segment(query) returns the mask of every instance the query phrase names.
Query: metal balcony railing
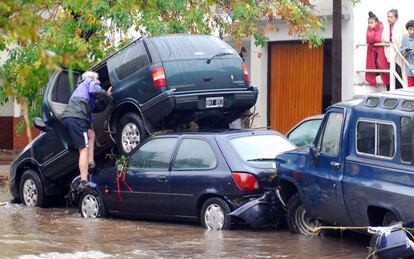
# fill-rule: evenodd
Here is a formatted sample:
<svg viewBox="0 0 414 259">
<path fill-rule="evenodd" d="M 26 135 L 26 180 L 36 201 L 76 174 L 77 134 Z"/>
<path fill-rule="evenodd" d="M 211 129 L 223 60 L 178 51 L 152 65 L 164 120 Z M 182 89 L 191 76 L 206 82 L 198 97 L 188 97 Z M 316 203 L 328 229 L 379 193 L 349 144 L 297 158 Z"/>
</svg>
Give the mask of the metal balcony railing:
<svg viewBox="0 0 414 259">
<path fill-rule="evenodd" d="M 408 86 L 395 70 L 396 64 L 395 59 L 396 55 L 398 55 L 406 66 L 410 66 L 410 64 L 401 53 L 399 49 L 397 48 L 395 44 L 391 43 L 377 43 L 373 45 L 376 46 L 390 47 L 389 60 L 390 65 L 390 69 L 366 69 L 358 70 L 355 72 L 360 73 L 364 73 L 368 72 L 381 73 L 386 72 L 390 73 L 390 90 L 395 90 L 395 85 L 396 79 L 400 82 L 403 87 L 403 88 L 407 88 Z M 357 43 L 356 48 L 362 47 L 366 47 L 369 45 L 367 44 L 358 44 Z M 402 73 L 404 73 L 404 70 L 402 66 Z"/>
</svg>

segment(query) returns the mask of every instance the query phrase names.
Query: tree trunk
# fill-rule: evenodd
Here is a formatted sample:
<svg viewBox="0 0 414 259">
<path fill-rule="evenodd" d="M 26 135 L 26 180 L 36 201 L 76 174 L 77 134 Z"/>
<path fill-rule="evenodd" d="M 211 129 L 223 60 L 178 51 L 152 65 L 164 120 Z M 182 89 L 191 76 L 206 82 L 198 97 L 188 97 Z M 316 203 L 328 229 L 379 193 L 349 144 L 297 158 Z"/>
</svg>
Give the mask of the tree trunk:
<svg viewBox="0 0 414 259">
<path fill-rule="evenodd" d="M 26 128 L 26 132 L 28 139 L 29 143 L 32 141 L 31 126 L 29 118 L 29 109 L 27 100 L 25 98 L 21 98 L 19 101 L 20 104 L 22 108 L 23 115 Z"/>
</svg>

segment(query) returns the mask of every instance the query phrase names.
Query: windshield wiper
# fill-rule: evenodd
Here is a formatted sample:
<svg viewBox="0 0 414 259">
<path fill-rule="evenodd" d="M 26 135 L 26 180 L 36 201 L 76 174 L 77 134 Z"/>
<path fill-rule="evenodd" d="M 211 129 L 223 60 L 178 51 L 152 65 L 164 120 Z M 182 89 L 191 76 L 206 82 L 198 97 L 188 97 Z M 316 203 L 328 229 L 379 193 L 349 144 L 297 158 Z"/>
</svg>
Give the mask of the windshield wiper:
<svg viewBox="0 0 414 259">
<path fill-rule="evenodd" d="M 249 159 L 246 161 L 275 161 L 275 158 L 256 158 L 254 159 Z"/>
<path fill-rule="evenodd" d="M 210 64 L 212 59 L 214 59 L 216 57 L 229 55 L 233 55 L 233 52 L 231 51 L 221 51 L 217 53 L 212 56 L 213 57 L 208 58 L 206 62 L 208 63 L 206 64 Z"/>
</svg>

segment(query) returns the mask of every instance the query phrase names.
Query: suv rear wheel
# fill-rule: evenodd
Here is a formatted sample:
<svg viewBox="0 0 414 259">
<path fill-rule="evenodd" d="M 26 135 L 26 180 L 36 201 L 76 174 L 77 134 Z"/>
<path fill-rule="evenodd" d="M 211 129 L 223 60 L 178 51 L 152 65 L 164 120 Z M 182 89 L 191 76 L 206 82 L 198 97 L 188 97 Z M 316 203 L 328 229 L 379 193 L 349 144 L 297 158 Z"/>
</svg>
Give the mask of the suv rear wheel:
<svg viewBox="0 0 414 259">
<path fill-rule="evenodd" d="M 131 112 L 132 113 L 126 113 L 119 121 L 117 126 L 117 130 L 116 139 L 118 151 L 121 155 L 123 154 L 127 154 L 133 150 L 137 146 L 148 136 L 143 125 L 141 118 L 136 114 Z"/>
<path fill-rule="evenodd" d="M 28 169 L 23 174 L 20 181 L 20 194 L 21 200 L 26 206 L 33 207 L 40 207 L 44 206 L 44 199 L 43 186 L 39 177 L 35 171 Z"/>
</svg>

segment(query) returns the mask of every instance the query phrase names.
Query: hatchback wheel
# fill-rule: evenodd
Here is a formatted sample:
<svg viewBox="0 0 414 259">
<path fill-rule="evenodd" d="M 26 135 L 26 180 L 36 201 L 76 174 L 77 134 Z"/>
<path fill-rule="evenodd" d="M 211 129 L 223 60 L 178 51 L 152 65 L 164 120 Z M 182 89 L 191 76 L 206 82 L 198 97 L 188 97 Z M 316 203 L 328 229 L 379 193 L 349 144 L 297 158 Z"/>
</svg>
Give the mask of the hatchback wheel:
<svg viewBox="0 0 414 259">
<path fill-rule="evenodd" d="M 105 215 L 105 209 L 104 204 L 99 194 L 95 191 L 86 191 L 81 197 L 79 205 L 79 211 L 82 217 L 87 218 L 97 218 L 104 217 Z"/>
<path fill-rule="evenodd" d="M 39 207 L 44 206 L 44 199 L 43 186 L 39 177 L 35 171 L 29 169 L 24 172 L 21 178 L 20 183 L 20 196 L 22 201 L 26 206 L 33 207 Z"/>
<path fill-rule="evenodd" d="M 146 132 L 144 128 L 143 123 L 141 119 L 137 114 L 133 113 L 127 113 L 120 119 L 117 128 L 117 133 L 116 137 L 118 152 L 121 154 L 127 154 L 130 152 L 144 140 L 147 136 Z"/>
<path fill-rule="evenodd" d="M 202 225 L 206 228 L 210 230 L 225 230 L 230 228 L 231 222 L 231 218 L 227 215 L 230 213 L 230 209 L 228 205 L 225 201 L 220 198 L 211 198 L 205 202 L 202 208 L 200 217 Z"/>
<path fill-rule="evenodd" d="M 315 234 L 312 230 L 320 225 L 318 220 L 311 218 L 304 207 L 301 201 L 299 194 L 296 194 L 291 197 L 288 203 L 287 208 L 287 218 L 289 230 L 293 233 L 308 235 L 313 235 Z"/>
</svg>

